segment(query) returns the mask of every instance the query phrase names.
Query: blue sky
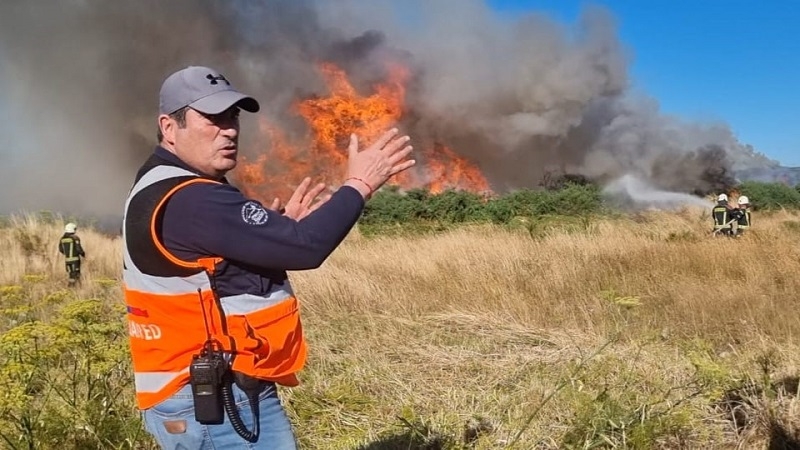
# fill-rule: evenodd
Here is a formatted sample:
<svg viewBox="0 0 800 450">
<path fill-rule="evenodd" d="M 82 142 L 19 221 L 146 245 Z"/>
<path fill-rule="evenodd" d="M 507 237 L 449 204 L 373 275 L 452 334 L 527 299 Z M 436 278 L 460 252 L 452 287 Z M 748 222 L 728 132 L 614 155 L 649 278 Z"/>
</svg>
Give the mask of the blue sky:
<svg viewBox="0 0 800 450">
<path fill-rule="evenodd" d="M 573 24 L 584 5 L 591 4 L 605 6 L 616 17 L 620 40 L 632 56 L 630 74 L 633 89 L 647 94 L 658 100 L 664 113 L 676 115 L 688 120 L 727 122 L 741 142 L 752 145 L 767 156 L 789 166 L 800 166 L 800 29 L 800 0 L 597 0 L 590 2 L 575 0 L 487 0 L 493 8 L 505 14 L 519 15 L 529 11 L 545 12 L 560 22 Z"/>
</svg>

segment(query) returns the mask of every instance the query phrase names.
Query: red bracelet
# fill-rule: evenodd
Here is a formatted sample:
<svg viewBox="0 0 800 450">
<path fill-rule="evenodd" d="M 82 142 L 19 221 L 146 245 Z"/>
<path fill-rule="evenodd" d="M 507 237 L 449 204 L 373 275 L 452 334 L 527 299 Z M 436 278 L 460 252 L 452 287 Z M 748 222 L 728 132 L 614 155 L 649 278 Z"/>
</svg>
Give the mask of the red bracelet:
<svg viewBox="0 0 800 450">
<path fill-rule="evenodd" d="M 362 179 L 357 177 L 350 177 L 345 180 L 345 181 L 352 180 L 350 179 L 358 181 L 364 184 L 369 190 L 369 195 L 374 192 L 374 190 L 371 185 Z"/>
</svg>

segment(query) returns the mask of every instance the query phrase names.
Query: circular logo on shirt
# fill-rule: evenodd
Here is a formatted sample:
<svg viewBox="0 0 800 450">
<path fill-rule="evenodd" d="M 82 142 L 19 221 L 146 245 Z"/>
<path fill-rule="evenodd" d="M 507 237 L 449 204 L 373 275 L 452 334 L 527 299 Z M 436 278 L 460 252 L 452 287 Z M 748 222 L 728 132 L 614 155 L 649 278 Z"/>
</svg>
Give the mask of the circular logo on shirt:
<svg viewBox="0 0 800 450">
<path fill-rule="evenodd" d="M 243 206 L 241 212 L 242 218 L 245 223 L 253 225 L 262 225 L 266 223 L 268 219 L 268 213 L 259 203 L 252 201 L 248 201 Z"/>
</svg>

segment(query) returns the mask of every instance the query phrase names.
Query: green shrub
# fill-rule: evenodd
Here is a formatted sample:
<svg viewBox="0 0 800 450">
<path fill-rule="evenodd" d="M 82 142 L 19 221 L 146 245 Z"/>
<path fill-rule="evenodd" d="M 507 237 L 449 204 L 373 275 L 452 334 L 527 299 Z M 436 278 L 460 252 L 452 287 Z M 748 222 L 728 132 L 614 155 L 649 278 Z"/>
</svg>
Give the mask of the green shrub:
<svg viewBox="0 0 800 450">
<path fill-rule="evenodd" d="M 474 221 L 485 221 L 485 208 L 483 199 L 477 194 L 464 191 L 455 191 L 449 190 L 428 198 L 427 207 L 424 211 L 429 215 L 426 219 L 439 221 L 447 223 L 462 223 Z"/>
<path fill-rule="evenodd" d="M 21 295 L 27 298 L 17 300 L 29 306 L 1 309 L 3 327 L 11 326 L 0 334 L 0 440 L 5 448 L 66 448 L 83 449 L 106 448 L 151 448 L 150 440 L 144 433 L 133 403 L 132 381 L 126 332 L 123 321 L 108 319 L 123 316 L 123 311 L 97 299 L 75 299 L 68 295 L 52 295 L 39 299 L 31 297 L 29 292 L 7 289 L 9 295 Z M 52 320 L 43 321 L 31 316 L 31 311 L 41 305 L 53 311 Z"/>
<path fill-rule="evenodd" d="M 741 184 L 739 187 L 741 194 L 748 196 L 753 207 L 757 209 L 775 209 L 784 208 L 791 209 L 800 208 L 800 192 L 797 188 L 793 188 L 784 184 L 778 183 L 767 183 L 761 182 L 749 181 Z"/>
<path fill-rule="evenodd" d="M 405 195 L 392 186 L 392 188 L 384 189 L 376 193 L 371 200 L 367 203 L 364 211 L 360 219 L 360 223 L 367 225 L 381 224 L 404 223 L 417 219 L 424 215 L 423 210 L 424 204 L 429 196 L 428 192 L 420 189 L 408 191 Z"/>
<path fill-rule="evenodd" d="M 601 207 L 601 198 L 598 188 L 592 185 L 583 185 L 569 184 L 558 190 L 520 190 L 496 197 L 488 199 L 471 192 L 449 190 L 436 194 L 420 189 L 411 190 L 404 193 L 395 188 L 385 189 L 377 193 L 367 205 L 359 223 L 368 227 L 379 225 L 415 225 L 423 223 L 453 224 L 483 222 L 506 224 L 519 217 L 536 218 L 543 216 L 581 216 L 598 212 Z"/>
</svg>

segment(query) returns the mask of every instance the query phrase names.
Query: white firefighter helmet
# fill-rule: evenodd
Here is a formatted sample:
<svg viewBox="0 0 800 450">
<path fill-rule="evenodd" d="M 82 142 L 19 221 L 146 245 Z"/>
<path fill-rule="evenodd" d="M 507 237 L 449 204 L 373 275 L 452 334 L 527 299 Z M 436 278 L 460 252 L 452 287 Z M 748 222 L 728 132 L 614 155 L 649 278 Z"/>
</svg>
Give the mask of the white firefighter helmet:
<svg viewBox="0 0 800 450">
<path fill-rule="evenodd" d="M 76 224 L 74 223 L 68 223 L 67 225 L 66 223 L 65 230 L 64 228 L 65 233 L 75 233 L 77 228 Z"/>
<path fill-rule="evenodd" d="M 717 201 L 719 202 L 723 202 L 723 201 L 727 202 L 728 201 L 728 197 L 725 193 L 721 194 L 717 197 Z"/>
<path fill-rule="evenodd" d="M 738 199 L 738 204 L 741 205 L 749 205 L 749 200 L 747 196 L 740 196 Z"/>
</svg>

